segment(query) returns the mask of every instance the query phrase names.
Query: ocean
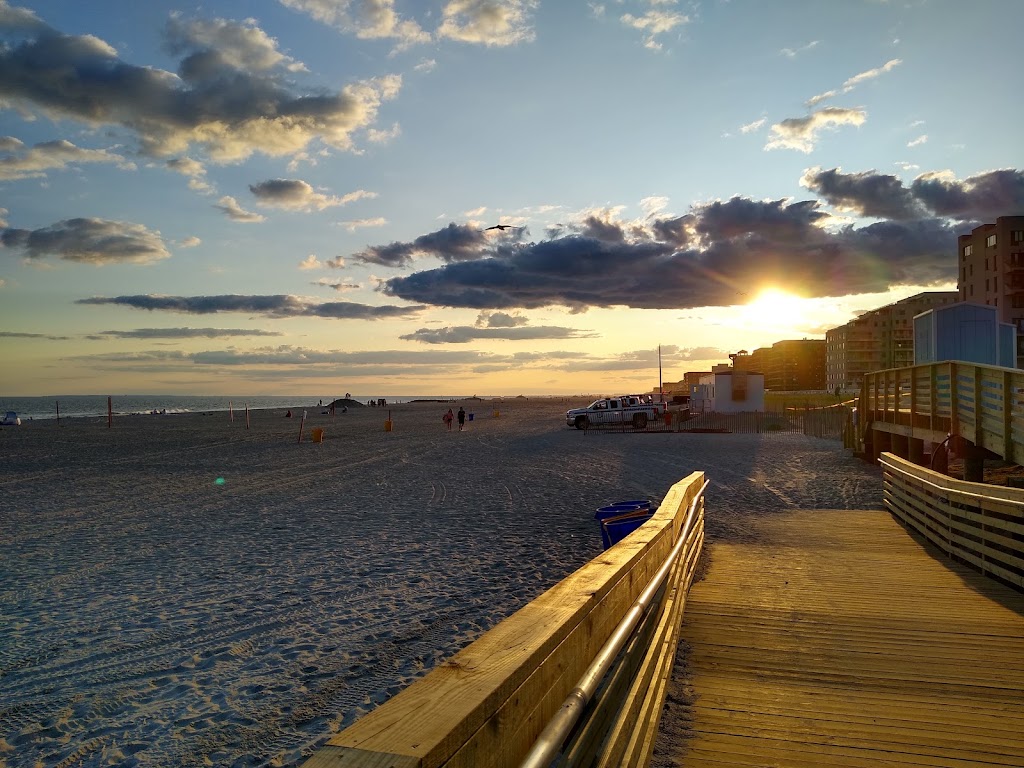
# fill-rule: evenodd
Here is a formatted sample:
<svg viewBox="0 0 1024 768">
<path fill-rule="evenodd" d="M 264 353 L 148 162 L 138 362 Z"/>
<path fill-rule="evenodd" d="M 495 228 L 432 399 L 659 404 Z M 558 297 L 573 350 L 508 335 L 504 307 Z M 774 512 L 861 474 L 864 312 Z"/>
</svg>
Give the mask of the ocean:
<svg viewBox="0 0 1024 768">
<path fill-rule="evenodd" d="M 114 415 L 162 413 L 226 412 L 231 408 L 242 412 L 246 406 L 251 409 L 296 408 L 316 408 L 321 400 L 325 405 L 344 395 L 319 397 L 303 396 L 267 396 L 245 397 L 174 395 L 114 395 L 110 397 Z M 15 411 L 22 420 L 56 418 L 58 407 L 60 417 L 92 417 L 107 416 L 107 395 L 58 395 L 48 397 L 14 397 L 0 396 L 0 417 L 8 411 Z M 352 399 L 363 402 L 384 397 L 390 405 L 414 400 L 467 400 L 470 396 L 377 396 L 353 395 Z"/>
</svg>

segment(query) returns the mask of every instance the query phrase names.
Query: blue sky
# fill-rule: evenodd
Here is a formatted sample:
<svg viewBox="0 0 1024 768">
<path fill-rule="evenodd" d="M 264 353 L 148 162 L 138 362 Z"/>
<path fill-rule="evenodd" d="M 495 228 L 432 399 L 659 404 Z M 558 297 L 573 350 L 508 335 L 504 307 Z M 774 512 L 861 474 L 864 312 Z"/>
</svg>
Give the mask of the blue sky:
<svg viewBox="0 0 1024 768">
<path fill-rule="evenodd" d="M 863 311 L 920 291 L 955 286 L 956 235 L 996 216 L 1024 213 L 1019 46 L 1024 4 L 1016 0 L 705 1 L 635 0 L 583 3 L 519 0 L 271 0 L 260 3 L 0 2 L 0 393 L 389 394 L 531 394 L 646 390 L 657 383 L 657 347 L 662 346 L 666 381 L 726 360 L 729 353 L 789 338 L 817 338 Z"/>
</svg>

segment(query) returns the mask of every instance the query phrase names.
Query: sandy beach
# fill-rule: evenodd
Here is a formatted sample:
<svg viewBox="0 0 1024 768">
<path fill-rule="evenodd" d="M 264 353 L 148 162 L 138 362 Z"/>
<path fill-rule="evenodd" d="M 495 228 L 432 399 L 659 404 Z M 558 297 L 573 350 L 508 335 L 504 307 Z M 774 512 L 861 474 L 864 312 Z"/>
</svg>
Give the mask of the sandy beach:
<svg viewBox="0 0 1024 768">
<path fill-rule="evenodd" d="M 562 413 L 577 400 L 528 400 L 463 403 L 473 415 L 464 432 L 446 430 L 441 418 L 447 403 L 406 403 L 391 408 L 393 432 L 383 430 L 389 409 L 361 408 L 331 416 L 309 407 L 303 443 L 296 444 L 300 422 L 281 411 L 252 411 L 249 431 L 240 413 L 121 417 L 108 430 L 105 419 L 39 420 L 0 430 L 0 733 L 0 765 L 15 768 L 49 766 L 295 766 L 328 738 L 601 552 L 594 509 L 620 499 L 649 498 L 657 503 L 673 483 L 697 468 L 708 472 L 707 529 L 710 541 L 746 536 L 749 517 L 792 508 L 864 509 L 881 506 L 880 474 L 831 442 L 796 434 L 627 434 L 567 429 Z M 325 429 L 324 443 L 308 439 L 314 427 Z"/>
</svg>

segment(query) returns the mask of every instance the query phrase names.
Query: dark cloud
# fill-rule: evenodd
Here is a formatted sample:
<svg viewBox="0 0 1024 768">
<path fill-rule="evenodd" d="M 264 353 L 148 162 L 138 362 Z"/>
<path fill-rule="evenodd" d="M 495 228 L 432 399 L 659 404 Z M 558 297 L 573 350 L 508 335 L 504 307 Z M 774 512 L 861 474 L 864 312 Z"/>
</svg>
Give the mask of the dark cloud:
<svg viewBox="0 0 1024 768">
<path fill-rule="evenodd" d="M 168 49 L 182 58 L 178 74 L 122 61 L 113 47 L 94 36 L 65 34 L 36 19 L 29 11 L 5 6 L 5 18 L 20 14 L 20 23 L 7 22 L 6 31 L 11 43 L 0 48 L 0 100 L 57 119 L 74 119 L 92 126 L 119 126 L 134 132 L 146 154 L 164 156 L 179 153 L 194 145 L 203 147 L 215 161 L 228 162 L 244 159 L 256 151 L 275 156 L 298 154 L 315 140 L 339 149 L 351 149 L 353 133 L 374 124 L 381 101 L 395 97 L 401 85 L 401 77 L 391 76 L 354 83 L 335 93 L 301 93 L 288 80 L 302 66 L 277 51 L 273 40 L 251 22 L 239 23 L 222 20 L 185 22 L 174 16 L 165 32 Z"/>
<path fill-rule="evenodd" d="M 699 206 L 685 217 L 650 220 L 645 231 L 637 233 L 635 224 L 603 228 L 604 237 L 566 236 L 535 243 L 516 243 L 481 246 L 471 258 L 388 280 L 381 288 L 387 294 L 407 300 L 445 306 L 503 310 L 561 305 L 576 310 L 589 307 L 679 308 L 733 305 L 759 286 L 774 285 L 811 298 L 883 291 L 899 285 L 928 285 L 955 280 L 956 227 L 943 218 L 929 218 L 826 230 L 831 218 L 818 201 L 753 200 L 740 197 Z"/>
<path fill-rule="evenodd" d="M 846 175 L 839 169 L 823 170 L 816 168 L 806 172 L 801 183 L 824 198 L 832 206 L 864 216 L 905 221 L 920 219 L 929 215 L 952 218 L 962 221 L 993 221 L 1000 216 L 1017 214 L 1024 210 L 1024 173 L 1015 169 L 1005 169 L 987 172 L 959 180 L 946 173 L 927 173 L 917 177 L 908 187 L 897 177 L 872 171 Z"/>
<path fill-rule="evenodd" d="M 395 242 L 382 246 L 372 246 L 354 255 L 355 259 L 363 262 L 395 267 L 401 267 L 410 264 L 414 256 L 435 256 L 445 262 L 450 263 L 481 258 L 486 253 L 491 242 L 480 228 L 467 225 L 460 225 L 453 222 L 440 230 L 423 235 L 408 243 Z"/>
<path fill-rule="evenodd" d="M 213 314 L 223 312 L 235 312 L 279 318 L 296 317 L 318 317 L 338 319 L 361 319 L 370 320 L 414 317 L 424 306 L 373 306 L 349 302 L 329 302 L 315 303 L 299 297 L 287 295 L 268 295 L 264 296 L 242 295 L 200 296 L 189 297 L 154 295 L 143 295 L 108 297 L 97 297 L 78 300 L 77 304 L 94 305 L 117 305 L 153 311 L 164 311 L 191 314 Z"/>
<path fill-rule="evenodd" d="M 40 259 L 51 256 L 73 262 L 88 263 L 98 266 L 115 263 L 151 263 L 171 256 L 159 234 L 141 225 L 93 218 L 76 218 L 61 221 L 48 227 L 32 230 L 8 228 L 0 232 L 0 246 L 21 250 L 28 259 Z"/>
<path fill-rule="evenodd" d="M 81 148 L 65 140 L 58 140 L 40 143 L 28 148 L 17 138 L 0 136 L 0 180 L 16 180 L 46 176 L 48 170 L 62 170 L 72 165 L 87 163 L 114 163 L 124 170 L 134 169 L 134 165 L 121 155 L 105 150 L 87 149 Z"/>
<path fill-rule="evenodd" d="M 999 216 L 1024 214 L 1024 173 L 1016 169 L 1000 169 L 971 176 L 959 181 L 948 174 L 924 174 L 916 178 L 911 186 L 914 196 L 929 208 L 935 215 L 953 217 L 964 220 L 976 218 L 990 223 Z"/>
<path fill-rule="evenodd" d="M 72 337 L 64 336 L 60 336 L 45 334 L 21 332 L 0 331 L 0 338 L 8 338 L 29 339 L 44 340 L 59 341 L 68 340 Z"/>
<path fill-rule="evenodd" d="M 862 216 L 899 220 L 907 220 L 919 218 L 925 214 L 925 209 L 897 176 L 886 174 L 879 174 L 872 171 L 853 174 L 844 174 L 837 168 L 826 170 L 815 168 L 806 171 L 800 183 L 821 196 L 831 205 L 842 211 L 850 211 Z"/>
<path fill-rule="evenodd" d="M 594 338 L 599 336 L 595 333 L 566 327 L 550 326 L 518 327 L 498 327 L 455 326 L 436 329 L 422 328 L 410 334 L 399 336 L 404 340 L 418 341 L 431 344 L 466 343 L 483 339 L 490 340 L 495 339 L 519 341 L 524 340 Z"/>
<path fill-rule="evenodd" d="M 280 336 L 279 332 L 250 329 L 184 328 L 145 328 L 121 331 L 111 330 L 101 332 L 98 336 L 137 339 L 168 339 L 249 337 Z"/>
</svg>

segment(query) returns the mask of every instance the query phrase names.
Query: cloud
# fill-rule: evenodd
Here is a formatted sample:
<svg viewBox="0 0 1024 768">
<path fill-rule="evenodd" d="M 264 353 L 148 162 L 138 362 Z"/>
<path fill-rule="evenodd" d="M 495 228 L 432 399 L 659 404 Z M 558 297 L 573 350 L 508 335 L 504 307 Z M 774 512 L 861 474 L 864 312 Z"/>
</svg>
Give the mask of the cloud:
<svg viewBox="0 0 1024 768">
<path fill-rule="evenodd" d="M 482 248 L 490 242 L 482 230 L 476 227 L 456 224 L 452 222 L 442 229 L 419 237 L 408 243 L 394 242 L 388 245 L 370 247 L 352 256 L 359 261 L 393 267 L 406 266 L 411 263 L 414 256 L 435 256 L 446 262 L 481 258 L 483 254 Z"/>
<path fill-rule="evenodd" d="M 862 125 L 866 119 L 867 113 L 862 109 L 851 109 L 832 107 L 826 107 L 803 118 L 790 118 L 771 126 L 771 134 L 765 148 L 767 150 L 781 148 L 798 150 L 807 153 L 813 151 L 819 133 L 826 128 L 842 125 Z"/>
<path fill-rule="evenodd" d="M 189 188 L 201 193 L 213 193 L 213 188 L 206 180 L 206 170 L 202 163 L 189 157 L 180 157 L 171 159 L 166 162 L 167 168 L 189 178 Z"/>
<path fill-rule="evenodd" d="M 433 71 L 437 68 L 437 63 L 435 59 L 423 59 L 413 67 L 414 71 L 422 73 L 428 73 Z"/>
<path fill-rule="evenodd" d="M 321 278 L 311 284 L 321 287 L 327 287 L 339 292 L 348 292 L 358 290 L 363 287 L 357 283 L 349 283 L 333 281 L 326 278 Z"/>
<path fill-rule="evenodd" d="M 260 214 L 244 210 L 236 200 L 230 196 L 223 196 L 214 207 L 220 210 L 233 220 L 246 223 L 257 223 L 265 221 L 265 217 Z"/>
<path fill-rule="evenodd" d="M 277 50 L 273 41 L 251 22 L 187 21 L 172 16 L 165 33 L 167 48 L 181 58 L 177 73 L 124 62 L 111 45 L 91 35 L 67 35 L 39 21 L 28 11 L 4 5 L 6 15 L 22 22 L 6 25 L 10 44 L 0 48 L 0 99 L 31 114 L 40 113 L 54 120 L 71 119 L 95 128 L 116 126 L 134 133 L 144 154 L 163 157 L 185 152 L 191 147 L 202 148 L 214 162 L 240 161 L 257 152 L 274 157 L 303 153 L 314 141 L 339 150 L 353 149 L 353 134 L 373 125 L 382 102 L 395 97 L 402 86 L 399 75 L 354 82 L 335 92 L 300 92 L 290 80 L 300 65 Z"/>
<path fill-rule="evenodd" d="M 125 170 L 132 170 L 136 166 L 123 156 L 106 150 L 94 150 L 81 148 L 65 140 L 58 140 L 40 143 L 28 148 L 19 140 L 13 136 L 0 137 L 0 180 L 9 181 L 46 176 L 46 170 L 64 170 L 70 165 L 89 163 L 112 163 Z"/>
<path fill-rule="evenodd" d="M 765 117 L 744 125 L 740 129 L 741 133 L 746 134 L 756 131 L 763 127 L 767 121 Z"/>
<path fill-rule="evenodd" d="M 855 87 L 868 80 L 874 79 L 885 73 L 889 72 L 896 67 L 903 63 L 901 59 L 892 59 L 880 67 L 868 70 L 858 74 L 846 80 L 843 84 L 843 92 L 846 93 L 854 89 Z"/>
<path fill-rule="evenodd" d="M 862 72 L 847 79 L 843 84 L 841 92 L 845 94 L 851 91 L 863 82 L 876 78 L 902 64 L 902 60 L 894 59 L 887 62 L 883 66 Z M 804 104 L 809 108 L 815 107 L 820 103 L 834 97 L 840 93 L 840 89 L 832 89 L 812 97 Z"/>
<path fill-rule="evenodd" d="M 0 245 L 13 249 L 20 249 L 28 259 L 39 259 L 52 256 L 68 261 L 91 264 L 97 266 L 118 263 L 148 264 L 171 256 L 159 233 L 137 224 L 93 218 L 76 218 L 61 221 L 47 227 L 34 230 L 8 228 L 0 232 Z"/>
<path fill-rule="evenodd" d="M 376 193 L 360 190 L 338 197 L 331 196 L 316 192 L 306 181 L 295 179 L 272 179 L 249 186 L 250 190 L 260 203 L 266 206 L 295 211 L 323 210 L 330 207 L 340 206 L 360 199 L 377 197 Z"/>
<path fill-rule="evenodd" d="M 491 327 L 483 328 L 475 326 L 456 326 L 435 329 L 421 328 L 410 334 L 399 336 L 403 340 L 417 341 L 430 344 L 458 344 L 481 340 L 508 340 L 513 341 L 555 339 L 597 338 L 598 334 L 571 328 L 555 326 L 513 327 Z"/>
<path fill-rule="evenodd" d="M 627 307 L 661 309 L 735 305 L 743 293 L 783 281 L 789 290 L 811 298 L 879 292 L 901 285 L 940 285 L 956 279 L 956 226 L 939 217 L 886 221 L 859 227 L 849 224 L 830 230 L 825 226 L 835 222 L 819 201 L 757 200 L 737 197 L 694 207 L 687 215 L 650 220 L 642 227 L 633 222 L 604 222 L 603 226 L 586 228 L 587 234 L 569 234 L 538 242 L 504 243 L 467 252 L 461 260 L 384 281 L 380 289 L 387 295 L 427 304 L 483 310 L 506 310 L 561 306 L 577 312 L 592 307 Z M 846 204 L 854 205 L 854 189 L 870 187 L 867 179 L 844 180 L 817 172 L 815 184 L 835 195 L 842 187 Z"/>
<path fill-rule="evenodd" d="M 323 268 L 324 265 L 315 254 L 309 254 L 304 260 L 299 263 L 299 270 L 310 270 Z"/>
<path fill-rule="evenodd" d="M 811 168 L 806 171 L 800 181 L 801 185 L 815 192 L 838 210 L 853 212 L 861 216 L 902 220 L 921 218 L 927 214 L 925 209 L 898 177 L 873 171 L 846 175 L 838 168 L 829 169 Z"/>
<path fill-rule="evenodd" d="M 645 32 L 644 47 L 654 50 L 660 50 L 663 46 L 656 40 L 656 36 L 669 32 L 677 26 L 688 23 L 690 19 L 683 14 L 661 10 L 653 9 L 640 16 L 636 16 L 628 13 L 621 16 L 620 21 L 627 26 Z"/>
<path fill-rule="evenodd" d="M 0 331 L 0 338 L 31 339 L 40 340 L 59 341 L 70 340 L 71 337 L 45 334 L 21 332 Z M 0 279 L 0 287 L 2 287 L 4 281 Z M 2 8 L 0 8 L 0 14 L 2 14 Z"/>
<path fill-rule="evenodd" d="M 385 226 L 389 221 L 383 217 L 375 217 L 338 222 L 339 226 L 345 227 L 349 232 L 353 232 L 358 229 Z"/>
<path fill-rule="evenodd" d="M 185 55 L 189 57 L 182 66 L 194 77 L 217 76 L 226 69 L 257 72 L 268 71 L 281 67 L 291 72 L 307 71 L 304 65 L 278 51 L 276 42 L 257 26 L 255 20 L 251 19 L 238 23 L 222 19 L 202 20 L 186 20 L 177 12 L 172 12 L 165 31 L 166 48 L 174 55 Z"/>
<path fill-rule="evenodd" d="M 793 59 L 799 55 L 815 48 L 819 45 L 819 41 L 815 40 L 808 43 L 801 47 L 795 49 L 787 48 L 781 49 L 780 54 L 788 58 Z"/>
<path fill-rule="evenodd" d="M 129 330 L 111 330 L 99 332 L 98 336 L 132 339 L 173 339 L 206 338 L 253 337 L 282 336 L 281 332 L 251 329 L 197 328 L 182 327 L 178 328 L 144 328 Z"/>
<path fill-rule="evenodd" d="M 477 327 L 494 328 L 509 328 L 522 326 L 528 324 L 528 318 L 522 316 L 501 312 L 481 312 L 479 315 L 475 324 Z"/>
<path fill-rule="evenodd" d="M 931 172 L 919 175 L 908 188 L 898 177 L 873 171 L 856 174 L 844 174 L 837 168 L 826 171 L 816 168 L 806 171 L 800 183 L 821 195 L 830 205 L 862 215 L 903 221 L 931 216 L 950 217 L 962 221 L 981 220 L 990 221 L 1009 212 L 1024 210 L 1024 173 L 1015 169 L 988 171 L 959 181 L 951 172 Z"/>
<path fill-rule="evenodd" d="M 490 46 L 508 46 L 534 40 L 535 34 L 530 24 L 530 14 L 537 6 L 537 0 L 448 0 L 442 12 L 442 22 L 437 31 L 437 37 Z"/>
<path fill-rule="evenodd" d="M 142 295 L 107 297 L 96 297 L 78 300 L 76 304 L 91 305 L 114 305 L 154 311 L 163 311 L 190 314 L 212 314 L 224 312 L 235 312 L 275 318 L 304 317 L 319 317 L 337 319 L 357 319 L 370 320 L 413 317 L 426 307 L 421 305 L 405 306 L 376 306 L 347 302 L 317 302 L 291 295 L 229 295 L 188 297 L 148 294 Z"/>
<path fill-rule="evenodd" d="M 912 193 L 936 215 L 968 219 L 981 219 L 991 222 L 998 216 L 1018 213 L 1024 210 L 1024 172 L 1008 168 L 984 172 L 959 181 L 951 172 L 935 172 L 919 175 L 912 184 Z"/>
<path fill-rule="evenodd" d="M 320 22 L 362 39 L 396 39 L 398 51 L 418 44 L 430 42 L 431 36 L 414 20 L 401 18 L 394 9 L 394 0 L 279 0 L 284 6 L 305 13 Z"/>
<path fill-rule="evenodd" d="M 925 144 L 928 140 L 928 135 L 924 134 L 914 139 L 907 143 L 908 148 L 916 147 Z"/>
<path fill-rule="evenodd" d="M 189 236 L 180 241 L 177 245 L 181 248 L 191 248 L 199 246 L 202 242 L 201 239 L 195 236 Z"/>
<path fill-rule="evenodd" d="M 368 141 L 377 144 L 383 144 L 391 141 L 401 135 L 401 129 L 399 123 L 394 123 L 390 129 L 375 129 L 371 128 L 367 130 L 366 135 Z"/>
</svg>

